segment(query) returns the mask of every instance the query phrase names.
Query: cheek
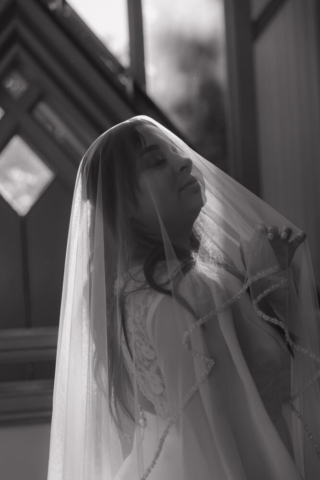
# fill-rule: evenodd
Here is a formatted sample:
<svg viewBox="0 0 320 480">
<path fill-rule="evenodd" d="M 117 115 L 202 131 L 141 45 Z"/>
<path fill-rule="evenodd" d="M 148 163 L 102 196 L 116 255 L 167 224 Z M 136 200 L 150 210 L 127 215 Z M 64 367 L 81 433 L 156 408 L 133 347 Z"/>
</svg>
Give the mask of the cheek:
<svg viewBox="0 0 320 480">
<path fill-rule="evenodd" d="M 138 196 L 138 202 L 137 219 L 145 225 L 151 228 L 159 228 L 159 216 L 164 223 L 170 222 L 170 220 L 179 218 L 178 217 L 181 212 L 181 206 L 180 199 L 177 193 L 165 183 L 152 182 L 150 181 L 147 185 L 142 183 L 140 185 L 141 191 Z"/>
<path fill-rule="evenodd" d="M 169 180 L 164 174 L 163 176 L 159 176 L 142 178 L 140 184 L 141 196 L 141 200 L 145 207 L 148 211 L 156 210 L 160 211 L 168 205 L 174 201 L 175 194 L 174 189 Z"/>
<path fill-rule="evenodd" d="M 173 189 L 167 188 L 163 188 L 156 190 L 152 193 L 152 197 L 151 202 L 155 210 L 156 210 L 163 220 L 167 220 L 178 216 L 181 210 L 182 205 L 178 194 Z"/>
<path fill-rule="evenodd" d="M 138 221 L 138 222 L 146 227 L 153 228 L 158 223 L 157 218 L 158 218 L 157 211 L 155 204 L 153 200 L 153 195 L 149 188 L 145 188 L 144 185 L 140 185 L 140 190 L 137 196 L 137 207 L 135 211 L 135 217 Z"/>
</svg>

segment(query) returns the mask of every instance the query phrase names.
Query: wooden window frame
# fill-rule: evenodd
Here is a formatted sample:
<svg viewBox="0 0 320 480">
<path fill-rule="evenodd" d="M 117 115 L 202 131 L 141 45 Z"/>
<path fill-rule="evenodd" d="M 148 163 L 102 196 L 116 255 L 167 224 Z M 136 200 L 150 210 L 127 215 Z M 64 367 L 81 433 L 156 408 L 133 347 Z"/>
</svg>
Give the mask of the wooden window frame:
<svg viewBox="0 0 320 480">
<path fill-rule="evenodd" d="M 35 66 L 40 72 L 40 80 L 54 96 L 78 107 L 99 133 L 122 120 L 142 112 L 149 113 L 174 132 L 182 136 L 145 93 L 145 78 L 142 7 L 141 0 L 128 0 L 128 14 L 132 80 L 127 72 L 69 7 L 70 16 L 64 15 L 65 1 L 57 1 L 57 9 L 48 15 L 48 0 L 15 0 L 2 0 L 0 4 L 0 15 L 9 20 L 0 32 L 0 47 L 3 53 L 0 65 L 0 77 L 17 56 Z M 259 194 L 259 177 L 254 77 L 252 53 L 252 42 L 262 31 L 276 12 L 287 0 L 271 0 L 257 19 L 250 19 L 250 0 L 225 0 L 229 89 L 229 141 L 230 149 L 229 172 L 239 181 L 253 192 Z M 52 161 L 69 188 L 73 188 L 77 167 L 46 132 L 38 124 L 27 111 L 40 99 L 44 92 L 36 86 L 31 86 L 18 103 L 3 96 L 5 115 L 1 120 L 2 131 L 0 149 L 19 128 L 36 145 L 46 143 L 52 152 Z M 0 425 L 50 421 L 52 404 L 53 380 L 4 383 L 0 384 Z M 38 329 L 17 329 L 0 331 L 0 363 L 44 361 L 54 360 L 57 346 L 57 327 Z M 73 64 L 66 66 L 67 58 L 73 59 Z M 54 81 L 48 72 L 53 72 Z M 72 111 L 76 112 L 76 107 L 70 107 Z M 98 55 L 92 56 L 94 50 Z"/>
<path fill-rule="evenodd" d="M 4 382 L 0 383 L 0 426 L 5 426 L 9 425 L 50 422 L 52 413 L 53 379 L 47 380 L 34 380 L 15 382 Z M 57 327 L 18 329 L 0 330 L 0 364 L 33 362 L 54 361 L 56 356 L 58 329 Z"/>
</svg>

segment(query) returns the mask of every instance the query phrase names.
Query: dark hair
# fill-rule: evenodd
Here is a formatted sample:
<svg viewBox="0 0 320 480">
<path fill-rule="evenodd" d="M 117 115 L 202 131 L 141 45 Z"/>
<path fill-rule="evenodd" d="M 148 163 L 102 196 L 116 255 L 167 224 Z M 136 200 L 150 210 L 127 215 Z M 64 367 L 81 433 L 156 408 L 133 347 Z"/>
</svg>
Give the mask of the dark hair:
<svg viewBox="0 0 320 480">
<path fill-rule="evenodd" d="M 94 361 L 94 372 L 98 385 L 107 396 L 111 414 L 116 425 L 122 430 L 121 418 L 123 413 L 134 421 L 134 417 L 131 407 L 133 391 L 131 379 L 128 373 L 120 342 L 117 322 L 114 321 L 117 310 L 120 311 L 122 332 L 130 352 L 125 321 L 125 288 L 119 293 L 119 304 L 115 303 L 114 287 L 118 276 L 117 265 L 121 260 L 122 272 L 127 272 L 132 264 L 132 259 L 142 264 L 147 285 L 157 291 L 170 295 L 171 291 L 157 284 L 154 278 L 154 272 L 157 265 L 161 260 L 165 260 L 164 245 L 148 237 L 129 217 L 127 212 L 129 203 L 135 206 L 137 185 L 136 161 L 146 144 L 144 138 L 137 128 L 145 124 L 156 125 L 146 120 L 132 120 L 115 126 L 104 134 L 88 151 L 82 165 L 83 173 L 87 176 L 86 196 L 94 207 L 104 219 L 104 251 L 109 253 L 104 256 L 107 312 L 107 336 L 108 358 L 106 358 L 100 333 L 99 319 L 92 318 L 90 323 L 95 344 Z M 193 267 L 193 253 L 174 246 L 176 256 L 182 263 L 182 270 L 184 274 Z M 95 225 L 93 218 L 90 225 L 91 257 L 94 252 L 93 242 Z M 193 250 L 198 250 L 199 243 L 194 232 L 191 233 L 191 243 Z M 105 368 L 108 374 L 108 386 L 103 383 Z M 101 187 L 101 205 L 97 206 L 98 191 Z M 182 298 L 180 302 L 189 308 Z"/>
<path fill-rule="evenodd" d="M 133 413 L 130 406 L 130 394 L 132 394 L 132 383 L 125 365 L 125 361 L 118 337 L 117 323 L 114 319 L 118 306 L 115 302 L 114 290 L 117 277 L 117 264 L 119 257 L 119 252 L 124 241 L 128 242 L 124 250 L 132 249 L 132 233 L 128 227 L 127 215 L 125 202 L 136 203 L 135 189 L 137 178 L 135 162 L 145 144 L 144 138 L 135 127 L 142 125 L 141 121 L 130 121 L 118 125 L 109 130 L 90 147 L 82 163 L 83 175 L 87 177 L 86 192 L 87 198 L 96 210 L 101 209 L 91 220 L 90 229 L 90 240 L 91 264 L 94 251 L 93 241 L 96 215 L 102 215 L 103 221 L 104 252 L 109 252 L 104 254 L 107 315 L 107 345 L 108 357 L 106 358 L 105 351 L 100 333 L 99 319 L 92 318 L 90 322 L 95 347 L 94 358 L 94 373 L 97 383 L 108 399 L 111 414 L 116 425 L 122 430 L 121 423 L 122 411 L 133 420 Z M 124 318 L 124 299 L 122 294 L 120 308 Z M 97 205 L 99 187 L 101 190 L 101 206 Z M 104 381 L 106 370 L 108 374 L 108 386 Z M 123 320 L 123 329 L 125 325 Z"/>
<path fill-rule="evenodd" d="M 136 161 L 146 144 L 143 136 L 136 127 L 146 124 L 155 125 L 147 120 L 136 119 L 117 125 L 104 134 L 88 151 L 81 166 L 87 176 L 87 197 L 94 207 L 97 207 L 97 195 L 100 182 L 103 182 L 101 211 L 104 221 L 104 248 L 108 253 L 105 258 L 107 314 L 108 322 L 107 327 L 108 359 L 104 354 L 106 349 L 97 347 L 104 341 L 99 334 L 98 319 L 92 319 L 92 332 L 95 345 L 94 362 L 94 372 L 98 385 L 107 396 L 111 414 L 116 425 L 122 430 L 121 418 L 123 413 L 134 421 L 131 405 L 133 390 L 132 382 L 127 369 L 121 346 L 117 324 L 114 320 L 117 309 L 120 308 L 122 331 L 130 352 L 125 322 L 125 290 L 121 291 L 119 298 L 121 304 L 115 304 L 114 286 L 118 275 L 117 269 L 118 261 L 121 261 L 124 272 L 129 270 L 131 260 L 136 257 L 143 265 L 143 270 L 147 285 L 157 291 L 171 296 L 171 290 L 155 281 L 155 268 L 165 257 L 164 245 L 151 239 L 129 220 L 127 211 L 128 203 L 136 205 L 137 178 Z M 200 243 L 194 230 L 191 234 L 191 252 L 173 245 L 176 256 L 182 264 L 181 268 L 183 275 L 193 268 L 195 255 L 199 248 Z M 216 262 L 240 278 L 240 272 L 233 266 L 223 262 Z M 196 317 L 195 313 L 185 300 L 177 294 L 177 299 Z M 108 386 L 103 383 L 103 369 L 108 371 Z M 90 236 L 92 239 L 95 226 L 93 221 L 90 227 Z M 283 336 L 283 332 L 279 327 L 272 325 Z M 93 254 L 93 245 L 91 245 L 91 254 Z"/>
</svg>

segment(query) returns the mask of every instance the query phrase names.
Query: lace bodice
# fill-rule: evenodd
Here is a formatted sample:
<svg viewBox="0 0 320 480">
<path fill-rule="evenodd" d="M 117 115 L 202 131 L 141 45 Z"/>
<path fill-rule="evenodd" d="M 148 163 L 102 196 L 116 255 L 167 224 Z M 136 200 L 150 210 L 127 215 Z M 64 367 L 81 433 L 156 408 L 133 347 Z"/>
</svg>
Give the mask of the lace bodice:
<svg viewBox="0 0 320 480">
<path fill-rule="evenodd" d="M 148 331 L 148 323 L 164 295 L 159 293 L 144 285 L 144 276 L 142 271 L 137 268 L 131 274 L 131 278 L 126 283 L 125 317 L 128 340 L 130 352 L 123 335 L 122 339 L 122 348 L 129 371 L 136 376 L 139 387 L 144 396 L 152 403 L 157 414 L 162 418 L 170 418 L 171 415 L 164 377 L 159 366 L 156 353 L 151 341 Z M 279 347 L 275 337 L 272 341 L 269 335 L 261 335 L 261 330 L 251 342 L 252 352 L 250 346 L 248 352 L 243 351 L 248 362 L 250 370 L 265 407 L 270 417 L 274 422 L 281 414 L 282 409 L 281 394 L 278 373 L 281 363 L 279 356 Z M 247 331 L 248 326 L 240 322 L 242 333 L 247 337 Z M 163 277 L 159 272 L 157 281 L 161 283 Z M 234 311 L 235 316 L 239 317 L 239 312 Z M 269 326 L 264 327 L 270 330 Z M 241 334 L 239 338 L 241 344 Z"/>
<path fill-rule="evenodd" d="M 162 299 L 163 295 L 149 288 L 141 289 L 134 291 L 137 287 L 137 281 L 141 281 L 143 277 L 142 273 L 136 270 L 133 277 L 126 285 L 125 315 L 129 347 L 130 347 L 130 353 L 123 335 L 122 337 L 122 347 L 127 365 L 132 374 L 136 375 L 137 381 L 141 391 L 144 395 L 154 406 L 156 412 L 162 419 L 170 418 L 171 414 L 167 396 L 164 378 L 158 363 L 156 353 L 150 341 L 147 326 L 147 322 L 148 318 L 158 303 Z"/>
</svg>

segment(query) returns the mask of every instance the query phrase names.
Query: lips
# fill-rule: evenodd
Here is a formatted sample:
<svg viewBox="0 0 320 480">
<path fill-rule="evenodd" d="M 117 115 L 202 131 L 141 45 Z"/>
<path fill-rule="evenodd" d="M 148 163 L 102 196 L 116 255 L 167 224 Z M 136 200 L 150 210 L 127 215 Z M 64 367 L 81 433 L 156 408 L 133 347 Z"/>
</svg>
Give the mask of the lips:
<svg viewBox="0 0 320 480">
<path fill-rule="evenodd" d="M 193 184 L 198 183 L 197 179 L 193 176 L 191 176 L 184 184 L 181 188 L 180 190 L 182 190 Z"/>
</svg>

